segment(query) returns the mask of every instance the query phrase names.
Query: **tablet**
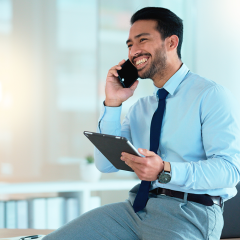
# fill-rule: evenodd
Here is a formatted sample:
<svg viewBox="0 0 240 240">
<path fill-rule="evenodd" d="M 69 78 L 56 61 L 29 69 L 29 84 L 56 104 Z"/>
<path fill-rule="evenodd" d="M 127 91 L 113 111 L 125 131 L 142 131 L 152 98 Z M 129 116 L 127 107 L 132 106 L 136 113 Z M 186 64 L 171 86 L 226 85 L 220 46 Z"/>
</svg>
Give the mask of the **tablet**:
<svg viewBox="0 0 240 240">
<path fill-rule="evenodd" d="M 125 164 L 125 162 L 120 159 L 122 151 L 131 154 L 142 157 L 141 156 L 135 148 L 125 137 L 109 135 L 86 131 L 84 131 L 84 134 L 95 146 L 113 165 L 115 167 L 120 170 L 131 171 L 133 172 L 132 168 Z"/>
</svg>

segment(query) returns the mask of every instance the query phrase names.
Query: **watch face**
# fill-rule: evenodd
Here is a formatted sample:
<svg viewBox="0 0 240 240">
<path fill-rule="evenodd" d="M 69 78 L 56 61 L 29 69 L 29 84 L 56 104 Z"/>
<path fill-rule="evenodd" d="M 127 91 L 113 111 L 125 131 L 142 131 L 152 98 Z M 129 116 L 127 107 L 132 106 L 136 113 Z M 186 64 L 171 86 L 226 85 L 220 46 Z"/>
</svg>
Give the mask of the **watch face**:
<svg viewBox="0 0 240 240">
<path fill-rule="evenodd" d="M 161 173 L 159 176 L 158 181 L 161 183 L 166 183 L 170 182 L 171 178 L 171 175 L 166 173 Z"/>
</svg>

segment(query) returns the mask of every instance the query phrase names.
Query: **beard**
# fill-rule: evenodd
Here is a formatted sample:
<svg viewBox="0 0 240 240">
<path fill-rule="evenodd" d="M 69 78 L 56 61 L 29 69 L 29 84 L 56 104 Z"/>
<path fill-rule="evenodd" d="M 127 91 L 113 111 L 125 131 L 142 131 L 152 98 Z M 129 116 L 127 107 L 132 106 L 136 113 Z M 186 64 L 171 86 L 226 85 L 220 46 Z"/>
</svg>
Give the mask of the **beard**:
<svg viewBox="0 0 240 240">
<path fill-rule="evenodd" d="M 153 79 L 156 74 L 160 76 L 162 76 L 163 75 L 166 68 L 166 55 L 163 46 L 162 47 L 162 48 L 157 49 L 155 52 L 155 58 L 154 58 L 152 63 L 148 69 L 144 71 L 143 69 L 143 74 L 139 73 L 139 77 L 142 79 L 144 79 L 148 78 Z"/>
</svg>

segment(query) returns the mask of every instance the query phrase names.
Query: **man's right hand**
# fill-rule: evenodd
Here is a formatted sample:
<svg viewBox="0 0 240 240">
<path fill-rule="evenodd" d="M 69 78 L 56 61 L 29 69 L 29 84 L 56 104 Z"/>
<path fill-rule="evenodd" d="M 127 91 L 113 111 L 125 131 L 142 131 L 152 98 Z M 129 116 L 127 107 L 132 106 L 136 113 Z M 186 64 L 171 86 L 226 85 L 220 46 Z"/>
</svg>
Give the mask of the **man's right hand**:
<svg viewBox="0 0 240 240">
<path fill-rule="evenodd" d="M 111 68 L 108 73 L 106 81 L 105 91 L 106 97 L 105 101 L 105 105 L 111 107 L 117 107 L 119 106 L 125 101 L 132 96 L 138 84 L 138 80 L 129 88 L 123 88 L 118 78 L 118 75 L 117 70 L 121 70 L 121 66 L 125 61 L 126 60 L 122 60 L 119 64 Z"/>
</svg>

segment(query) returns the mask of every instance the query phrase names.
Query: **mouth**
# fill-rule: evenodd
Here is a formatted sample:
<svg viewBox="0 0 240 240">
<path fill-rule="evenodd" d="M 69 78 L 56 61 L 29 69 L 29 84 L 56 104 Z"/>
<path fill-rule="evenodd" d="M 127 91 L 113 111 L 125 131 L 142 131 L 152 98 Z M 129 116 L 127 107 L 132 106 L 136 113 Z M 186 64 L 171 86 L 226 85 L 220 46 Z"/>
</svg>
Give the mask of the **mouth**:
<svg viewBox="0 0 240 240">
<path fill-rule="evenodd" d="M 140 57 L 142 58 L 138 58 L 138 59 L 134 61 L 135 63 L 135 67 L 136 65 L 137 70 L 140 70 L 147 64 L 149 57 Z"/>
</svg>

